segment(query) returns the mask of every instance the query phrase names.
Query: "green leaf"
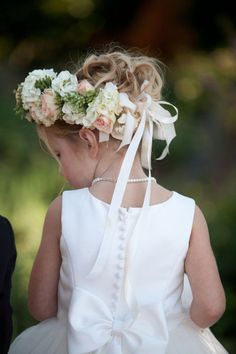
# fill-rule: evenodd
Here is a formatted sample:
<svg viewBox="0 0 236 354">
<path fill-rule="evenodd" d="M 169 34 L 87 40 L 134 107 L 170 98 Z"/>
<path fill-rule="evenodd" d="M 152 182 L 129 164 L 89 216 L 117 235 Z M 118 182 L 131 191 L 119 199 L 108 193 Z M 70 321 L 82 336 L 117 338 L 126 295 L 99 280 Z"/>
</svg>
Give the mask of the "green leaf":
<svg viewBox="0 0 236 354">
<path fill-rule="evenodd" d="M 16 103 L 15 109 L 14 110 L 16 114 L 21 116 L 24 117 L 25 113 L 26 113 L 24 109 L 23 108 L 23 104 L 21 95 L 22 93 L 22 86 L 23 85 L 19 84 L 16 90 L 13 91 L 15 95 Z"/>
<path fill-rule="evenodd" d="M 51 85 L 52 81 L 50 77 L 48 76 L 46 76 L 46 77 L 42 79 L 36 80 L 35 84 L 35 88 L 37 88 L 41 90 L 42 93 L 45 89 L 47 89 L 51 88 Z"/>
</svg>

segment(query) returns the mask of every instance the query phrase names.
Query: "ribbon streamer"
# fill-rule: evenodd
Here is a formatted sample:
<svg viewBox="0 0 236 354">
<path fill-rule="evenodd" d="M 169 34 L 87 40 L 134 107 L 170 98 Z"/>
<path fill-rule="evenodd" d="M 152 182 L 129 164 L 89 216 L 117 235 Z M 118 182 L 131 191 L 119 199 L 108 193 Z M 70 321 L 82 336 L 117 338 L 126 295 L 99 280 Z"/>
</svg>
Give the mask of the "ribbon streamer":
<svg viewBox="0 0 236 354">
<path fill-rule="evenodd" d="M 132 139 L 133 120 L 135 119 L 130 112 L 126 112 L 127 116 L 124 135 L 120 145 L 117 150 L 118 151 L 124 146 L 129 144 L 128 148 L 121 166 L 120 172 L 115 187 L 108 213 L 104 234 L 103 241 L 99 250 L 99 254 L 93 267 L 87 276 L 88 279 L 96 276 L 103 271 L 112 243 L 113 228 L 115 227 L 117 219 L 117 212 L 122 203 L 124 193 L 133 163 L 140 141 L 142 141 L 141 152 L 141 158 L 142 166 L 148 169 L 148 180 L 142 209 L 141 210 L 140 219 L 142 219 L 144 211 L 150 204 L 151 176 L 151 163 L 152 141 L 153 137 L 160 139 L 165 139 L 167 144 L 158 160 L 162 159 L 167 155 L 169 146 L 170 143 L 175 136 L 175 129 L 173 123 L 177 120 L 178 112 L 177 108 L 168 102 L 164 101 L 154 102 L 150 95 L 144 92 L 142 92 L 138 98 L 136 106 L 138 106 L 141 113 L 141 119 L 137 129 Z M 172 118 L 170 113 L 160 105 L 163 104 L 171 106 L 175 109 L 176 113 Z M 130 102 L 123 93 L 123 104 L 131 107 Z"/>
<path fill-rule="evenodd" d="M 151 187 L 151 165 L 152 139 L 166 140 L 166 146 L 160 156 L 155 159 L 159 160 L 163 159 L 169 151 L 169 146 L 171 142 L 176 135 L 173 123 L 177 120 L 178 115 L 178 111 L 176 107 L 168 102 L 164 101 L 153 101 L 150 95 L 143 91 L 136 102 L 136 107 L 138 107 L 141 117 L 133 138 L 132 137 L 135 125 L 135 118 L 130 111 L 126 111 L 126 120 L 123 138 L 120 145 L 117 150 L 118 151 L 124 146 L 129 144 L 128 148 L 121 166 L 120 172 L 117 180 L 109 209 L 105 226 L 103 241 L 99 250 L 98 256 L 92 268 L 86 277 L 87 281 L 93 279 L 102 273 L 106 265 L 114 237 L 113 236 L 117 223 L 117 210 L 121 206 L 127 182 L 139 144 L 141 143 L 141 160 L 142 166 L 148 170 L 148 181 L 142 208 L 131 236 L 129 240 L 127 260 L 127 270 L 132 265 L 138 245 L 138 241 L 141 236 L 145 222 L 148 218 L 147 210 L 150 205 Z M 137 317 L 141 310 L 132 287 L 129 277 L 128 272 L 125 273 L 125 298 L 133 319 Z M 164 104 L 173 107 L 175 111 L 174 117 L 165 109 L 160 105 Z M 156 342 L 149 352 L 154 353 L 158 347 Z M 129 105 L 128 99 L 123 96 L 123 103 Z M 106 139 L 110 137 L 102 135 L 101 138 Z M 130 104 L 130 108 L 134 111 L 134 107 Z"/>
</svg>

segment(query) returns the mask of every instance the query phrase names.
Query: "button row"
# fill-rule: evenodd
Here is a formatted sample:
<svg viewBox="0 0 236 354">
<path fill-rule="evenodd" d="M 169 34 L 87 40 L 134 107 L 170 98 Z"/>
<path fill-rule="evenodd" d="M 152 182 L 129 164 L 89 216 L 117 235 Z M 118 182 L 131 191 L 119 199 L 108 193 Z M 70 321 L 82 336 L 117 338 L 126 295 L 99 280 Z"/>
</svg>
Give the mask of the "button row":
<svg viewBox="0 0 236 354">
<path fill-rule="evenodd" d="M 125 219 L 123 210 L 119 209 L 120 213 L 120 218 L 121 224 L 119 227 L 118 244 L 117 249 L 118 247 L 118 250 L 116 258 L 116 270 L 115 270 L 113 287 L 112 300 L 111 304 L 113 313 L 114 316 L 116 310 L 120 293 L 121 283 L 121 281 L 123 277 L 123 273 L 125 265 L 125 260 L 126 256 L 125 253 L 126 245 L 125 247 L 126 237 L 126 227 L 124 222 L 126 218 Z"/>
</svg>

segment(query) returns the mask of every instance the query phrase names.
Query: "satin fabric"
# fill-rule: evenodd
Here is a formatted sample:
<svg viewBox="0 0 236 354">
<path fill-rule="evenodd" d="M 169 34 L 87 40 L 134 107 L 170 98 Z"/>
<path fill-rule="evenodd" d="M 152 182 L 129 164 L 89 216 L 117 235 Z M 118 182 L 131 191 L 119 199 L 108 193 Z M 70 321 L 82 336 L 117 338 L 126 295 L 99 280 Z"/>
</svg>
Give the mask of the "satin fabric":
<svg viewBox="0 0 236 354">
<path fill-rule="evenodd" d="M 133 353 L 135 349 L 139 353 L 151 353 L 149 354 L 163 353 L 166 346 L 167 333 L 167 328 L 163 327 L 163 321 L 165 321 L 165 317 L 162 304 L 150 304 L 142 308 L 141 312 L 137 312 L 134 318 L 130 313 L 124 321 L 114 320 L 114 319 L 107 305 L 98 297 L 82 288 L 76 287 L 73 291 L 69 313 L 69 327 L 68 332 L 69 338 L 68 343 L 69 349 L 69 353 L 77 353 L 79 354 L 92 352 L 102 348 L 106 349 L 106 353 L 122 354 L 123 353 Z M 107 351 L 108 344 L 113 348 L 112 351 Z"/>
<path fill-rule="evenodd" d="M 108 204 L 94 197 L 87 188 L 62 193 L 62 233 L 60 243 L 62 258 L 58 291 L 58 312 L 56 317 L 45 321 L 22 332 L 11 345 L 9 354 L 122 354 L 190 354 L 223 354 L 227 353 L 208 329 L 201 329 L 188 319 L 188 310 L 191 299 L 188 291 L 184 307 L 181 300 L 184 262 L 188 247 L 194 212 L 194 200 L 176 192 L 165 202 L 151 206 L 138 240 L 134 241 L 132 233 L 140 215 L 140 208 L 119 208 L 117 218 L 117 226 L 109 236 L 113 240 L 104 271 L 97 277 L 87 277 L 96 262 L 103 239 L 104 226 L 109 208 Z M 134 295 L 127 302 L 126 275 L 128 274 Z M 128 263 L 129 255 L 132 250 L 131 239 L 136 245 L 133 261 Z M 118 295 L 115 307 L 113 307 L 113 294 Z M 125 254 L 125 260 L 119 256 Z"/>
</svg>

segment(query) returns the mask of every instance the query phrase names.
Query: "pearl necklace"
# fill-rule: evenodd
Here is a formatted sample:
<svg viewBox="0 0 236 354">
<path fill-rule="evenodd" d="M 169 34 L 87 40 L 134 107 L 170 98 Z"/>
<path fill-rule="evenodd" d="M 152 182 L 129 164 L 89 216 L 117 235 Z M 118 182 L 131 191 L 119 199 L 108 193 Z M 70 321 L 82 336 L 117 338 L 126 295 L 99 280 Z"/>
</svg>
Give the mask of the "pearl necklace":
<svg viewBox="0 0 236 354">
<path fill-rule="evenodd" d="M 118 181 L 115 179 L 114 179 L 107 177 L 98 177 L 94 179 L 93 178 L 92 184 L 90 185 L 92 185 L 97 182 L 102 181 L 107 181 L 114 182 L 114 183 Z M 130 179 L 128 179 L 127 182 L 130 183 L 140 182 L 144 182 L 148 181 L 148 177 L 144 177 L 146 178 Z M 153 177 L 151 177 L 151 181 L 152 180 L 156 182 L 156 179 Z"/>
</svg>

